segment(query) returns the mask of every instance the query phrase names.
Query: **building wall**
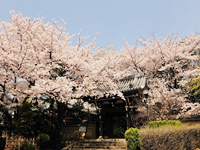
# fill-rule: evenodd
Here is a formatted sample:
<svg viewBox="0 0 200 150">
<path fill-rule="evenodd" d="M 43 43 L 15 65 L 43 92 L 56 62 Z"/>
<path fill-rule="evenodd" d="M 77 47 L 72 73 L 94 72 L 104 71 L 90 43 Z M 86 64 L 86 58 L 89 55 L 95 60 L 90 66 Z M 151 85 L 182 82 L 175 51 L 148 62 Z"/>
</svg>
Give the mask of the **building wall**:
<svg viewBox="0 0 200 150">
<path fill-rule="evenodd" d="M 65 137 L 70 140 L 75 140 L 80 138 L 81 133 L 79 131 L 80 124 L 71 124 L 69 125 L 64 125 L 62 131 L 62 135 Z M 88 123 L 86 132 L 85 137 L 87 139 L 96 139 L 96 124 L 89 124 Z"/>
</svg>

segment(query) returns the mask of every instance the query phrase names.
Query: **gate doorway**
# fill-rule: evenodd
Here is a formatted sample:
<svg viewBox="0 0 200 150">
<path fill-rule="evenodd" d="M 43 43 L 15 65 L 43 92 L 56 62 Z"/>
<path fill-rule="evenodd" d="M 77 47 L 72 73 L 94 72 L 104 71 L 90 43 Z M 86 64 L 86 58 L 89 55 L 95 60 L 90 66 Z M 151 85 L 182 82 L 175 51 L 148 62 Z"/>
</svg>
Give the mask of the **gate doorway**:
<svg viewBox="0 0 200 150">
<path fill-rule="evenodd" d="M 123 116 L 117 116 L 112 118 L 114 119 L 112 120 L 113 124 L 113 137 L 116 138 L 124 138 L 124 134 L 126 130 L 127 126 L 126 122 L 126 118 Z"/>
<path fill-rule="evenodd" d="M 103 137 L 106 138 L 124 138 L 124 134 L 126 130 L 127 126 L 125 115 L 125 113 L 117 114 L 119 113 L 115 113 L 113 114 L 105 114 L 104 118 L 104 122 L 103 127 L 104 125 L 103 132 Z"/>
</svg>

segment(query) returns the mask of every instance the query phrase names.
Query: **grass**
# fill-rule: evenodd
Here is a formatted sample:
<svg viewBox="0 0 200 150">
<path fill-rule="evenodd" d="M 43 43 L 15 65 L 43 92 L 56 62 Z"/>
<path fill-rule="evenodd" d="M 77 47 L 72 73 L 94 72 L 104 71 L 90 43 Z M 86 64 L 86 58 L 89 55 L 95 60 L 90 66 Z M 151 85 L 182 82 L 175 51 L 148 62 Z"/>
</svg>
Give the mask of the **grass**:
<svg viewBox="0 0 200 150">
<path fill-rule="evenodd" d="M 199 147 L 200 147 L 200 141 L 199 143 L 200 135 L 200 124 L 198 123 L 193 123 L 189 122 L 187 123 L 183 123 L 183 125 L 181 126 L 174 126 L 168 125 L 162 126 L 158 128 L 149 128 L 147 127 L 140 129 L 140 133 L 142 144 L 143 144 L 142 149 L 149 150 L 156 150 L 158 149 L 163 150 L 167 150 L 171 149 L 175 150 L 184 149 L 195 149 Z"/>
</svg>

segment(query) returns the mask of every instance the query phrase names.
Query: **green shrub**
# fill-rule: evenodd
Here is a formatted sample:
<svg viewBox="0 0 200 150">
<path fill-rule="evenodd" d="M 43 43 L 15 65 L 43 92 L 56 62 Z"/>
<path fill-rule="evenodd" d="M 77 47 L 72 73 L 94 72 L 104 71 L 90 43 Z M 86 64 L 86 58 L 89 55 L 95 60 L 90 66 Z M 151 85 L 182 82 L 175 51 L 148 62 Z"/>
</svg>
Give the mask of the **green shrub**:
<svg viewBox="0 0 200 150">
<path fill-rule="evenodd" d="M 124 138 L 124 135 L 125 129 L 117 124 L 114 124 L 113 127 L 113 136 L 119 138 Z"/>
<path fill-rule="evenodd" d="M 43 149 L 47 146 L 48 142 L 49 140 L 50 142 L 50 136 L 47 134 L 39 134 L 36 139 L 36 141 L 37 147 L 38 145 L 40 149 Z"/>
<path fill-rule="evenodd" d="M 166 119 L 166 120 L 155 121 L 149 122 L 149 127 L 153 127 L 154 128 L 167 125 L 172 126 L 182 126 L 182 123 L 178 120 L 170 120 Z"/>
<path fill-rule="evenodd" d="M 139 133 L 139 129 L 135 128 L 132 128 L 128 129 L 125 133 L 125 137 L 127 144 L 127 149 L 130 150 L 140 150 L 141 148 L 141 141 Z"/>
<path fill-rule="evenodd" d="M 35 150 L 35 148 L 33 144 L 29 142 L 23 142 L 20 147 L 20 150 Z"/>
</svg>

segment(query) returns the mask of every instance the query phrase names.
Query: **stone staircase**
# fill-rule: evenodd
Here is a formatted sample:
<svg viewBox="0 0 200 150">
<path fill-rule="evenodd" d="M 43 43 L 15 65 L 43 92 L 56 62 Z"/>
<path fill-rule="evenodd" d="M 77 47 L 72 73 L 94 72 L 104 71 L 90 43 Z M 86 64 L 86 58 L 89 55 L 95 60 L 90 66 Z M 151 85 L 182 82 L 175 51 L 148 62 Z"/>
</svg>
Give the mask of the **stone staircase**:
<svg viewBox="0 0 200 150">
<path fill-rule="evenodd" d="M 127 150 L 126 146 L 126 142 L 125 139 L 91 139 L 89 140 L 77 141 L 73 143 L 67 147 L 66 147 L 61 150 L 103 150 L 107 149 L 112 150 Z"/>
</svg>

